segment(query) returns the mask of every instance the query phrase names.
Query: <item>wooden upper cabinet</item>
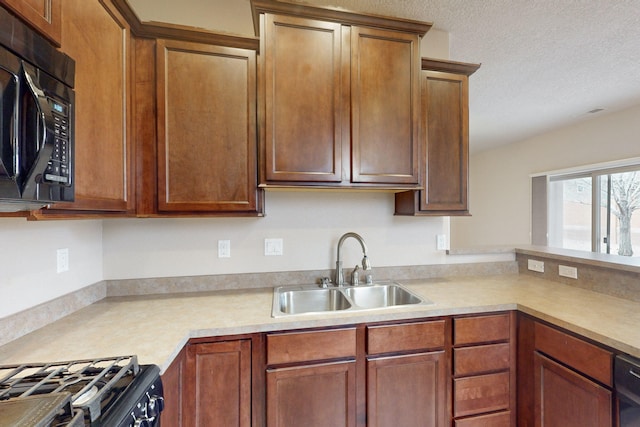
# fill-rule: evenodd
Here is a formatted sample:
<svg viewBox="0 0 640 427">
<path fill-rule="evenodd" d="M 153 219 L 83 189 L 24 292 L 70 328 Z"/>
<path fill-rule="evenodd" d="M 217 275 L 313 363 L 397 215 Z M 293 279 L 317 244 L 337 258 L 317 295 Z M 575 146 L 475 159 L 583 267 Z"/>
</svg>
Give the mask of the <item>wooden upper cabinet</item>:
<svg viewBox="0 0 640 427">
<path fill-rule="evenodd" d="M 468 76 L 477 70 L 480 65 L 427 59 L 423 57 L 422 64 L 421 86 L 422 118 L 422 158 L 423 190 L 396 194 L 396 214 L 407 215 L 468 215 L 468 155 L 469 151 L 468 130 Z"/>
<path fill-rule="evenodd" d="M 322 182 L 342 182 L 342 126 L 347 106 L 343 94 L 348 92 L 348 78 L 344 82 L 347 87 L 343 89 L 342 52 L 342 25 L 316 20 L 266 14 L 262 37 L 266 53 L 263 63 L 265 79 L 265 139 L 261 149 L 264 154 L 263 181 Z"/>
<path fill-rule="evenodd" d="M 131 214 L 135 208 L 132 177 L 133 151 L 130 142 L 131 81 L 132 69 L 130 58 L 131 52 L 131 38 L 129 25 L 109 0 L 63 0 L 61 9 L 64 16 L 62 31 L 62 50 L 75 60 L 75 203 L 56 203 L 52 208 L 34 212 L 35 217 L 78 216 L 82 211 L 92 214 Z"/>
<path fill-rule="evenodd" d="M 260 132 L 260 184 L 265 187 L 274 186 L 401 188 L 418 188 L 420 179 L 419 109 L 420 38 L 431 27 L 428 23 L 370 16 L 268 0 L 252 0 L 254 23 L 259 30 L 261 41 L 259 99 L 259 117 L 264 118 Z"/>
<path fill-rule="evenodd" d="M 256 52 L 251 50 L 172 40 L 158 40 L 156 52 L 158 146 L 157 153 L 157 212 L 258 212 L 261 207 L 257 189 L 256 82 Z"/>
<path fill-rule="evenodd" d="M 38 31 L 57 46 L 61 45 L 62 19 L 61 7 L 64 0 L 0 0 L 0 4 L 4 5 L 15 12 L 19 16 L 24 19 L 27 23 Z"/>
<path fill-rule="evenodd" d="M 351 30 L 351 57 L 352 181 L 356 183 L 405 184 L 419 184 L 419 101 L 420 97 L 419 40 L 418 35 L 353 26 Z"/>
</svg>

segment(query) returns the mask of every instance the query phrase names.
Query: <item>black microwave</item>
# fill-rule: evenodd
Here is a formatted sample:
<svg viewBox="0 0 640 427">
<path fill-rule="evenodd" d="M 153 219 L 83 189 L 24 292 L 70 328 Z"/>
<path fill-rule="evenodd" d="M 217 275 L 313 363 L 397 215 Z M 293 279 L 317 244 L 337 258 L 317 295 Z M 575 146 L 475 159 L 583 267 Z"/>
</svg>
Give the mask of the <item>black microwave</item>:
<svg viewBox="0 0 640 427">
<path fill-rule="evenodd" d="M 58 202 L 72 202 L 74 197 L 74 94 L 75 62 L 0 6 L 0 212 L 8 212 L 37 209 Z"/>
</svg>

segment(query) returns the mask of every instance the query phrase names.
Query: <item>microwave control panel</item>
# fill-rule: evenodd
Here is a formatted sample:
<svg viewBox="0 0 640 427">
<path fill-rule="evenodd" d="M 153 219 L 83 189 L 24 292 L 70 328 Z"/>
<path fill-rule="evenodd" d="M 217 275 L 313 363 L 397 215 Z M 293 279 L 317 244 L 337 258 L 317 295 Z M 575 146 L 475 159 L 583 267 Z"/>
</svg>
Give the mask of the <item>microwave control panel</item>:
<svg viewBox="0 0 640 427">
<path fill-rule="evenodd" d="M 55 140 L 53 152 L 51 158 L 45 171 L 44 178 L 45 182 L 55 183 L 68 186 L 71 185 L 71 173 L 70 130 L 69 105 L 50 98 L 48 100 L 54 117 Z"/>
</svg>

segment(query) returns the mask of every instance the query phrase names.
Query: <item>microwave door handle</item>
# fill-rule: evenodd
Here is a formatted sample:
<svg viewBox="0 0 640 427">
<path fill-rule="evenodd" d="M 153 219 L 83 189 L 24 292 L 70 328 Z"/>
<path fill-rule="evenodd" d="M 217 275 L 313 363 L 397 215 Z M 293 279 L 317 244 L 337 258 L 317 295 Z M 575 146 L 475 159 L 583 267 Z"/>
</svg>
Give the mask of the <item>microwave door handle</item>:
<svg viewBox="0 0 640 427">
<path fill-rule="evenodd" d="M 29 71 L 23 67 L 23 71 L 29 92 L 32 96 L 35 102 L 41 124 L 40 128 L 41 132 L 41 137 L 36 158 L 28 173 L 23 191 L 23 194 L 37 194 L 36 184 L 42 182 L 42 178 L 37 176 L 44 174 L 52 155 L 55 143 L 55 122 L 51 108 L 44 92 L 35 84 Z"/>
</svg>

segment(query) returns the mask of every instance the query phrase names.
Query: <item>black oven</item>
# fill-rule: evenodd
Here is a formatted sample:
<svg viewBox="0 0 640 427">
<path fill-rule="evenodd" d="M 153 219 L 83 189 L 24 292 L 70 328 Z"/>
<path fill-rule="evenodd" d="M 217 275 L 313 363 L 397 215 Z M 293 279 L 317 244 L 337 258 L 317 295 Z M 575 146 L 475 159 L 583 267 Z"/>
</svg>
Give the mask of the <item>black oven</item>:
<svg viewBox="0 0 640 427">
<path fill-rule="evenodd" d="M 139 365 L 135 355 L 46 363 L 30 363 L 0 366 L 0 427 L 38 427 L 42 426 L 71 427 L 156 427 L 160 425 L 160 413 L 164 407 L 162 383 L 157 365 Z"/>
<path fill-rule="evenodd" d="M 640 426 L 640 360 L 626 355 L 616 356 L 615 363 L 614 381 L 618 405 L 618 411 L 619 427 L 636 427 Z"/>
<path fill-rule="evenodd" d="M 0 211 L 15 211 L 36 209 L 54 202 L 74 200 L 74 97 L 75 62 L 0 6 Z"/>
</svg>

